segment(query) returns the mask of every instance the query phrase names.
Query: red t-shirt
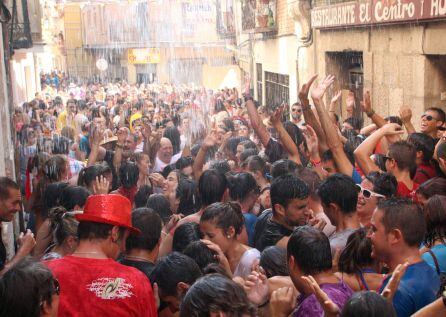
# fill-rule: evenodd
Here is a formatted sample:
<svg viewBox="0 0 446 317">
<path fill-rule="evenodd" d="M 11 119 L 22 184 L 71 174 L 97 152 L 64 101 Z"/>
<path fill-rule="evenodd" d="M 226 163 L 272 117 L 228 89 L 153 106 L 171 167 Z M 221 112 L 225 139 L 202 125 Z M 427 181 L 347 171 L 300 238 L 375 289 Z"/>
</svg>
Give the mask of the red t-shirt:
<svg viewBox="0 0 446 317">
<path fill-rule="evenodd" d="M 398 182 L 397 191 L 396 196 L 408 198 L 414 200 L 416 203 L 416 190 L 418 189 L 419 185 L 415 183 L 413 183 L 413 187 L 411 191 L 403 182 Z"/>
<path fill-rule="evenodd" d="M 69 316 L 134 316 L 157 317 L 157 310 L 151 285 L 147 277 L 137 269 L 122 265 L 111 259 L 95 259 L 66 256 L 60 259 L 44 262 L 51 270 L 60 283 L 60 298 L 58 316 L 62 317 Z"/>
<path fill-rule="evenodd" d="M 413 181 L 418 184 L 421 184 L 430 179 L 435 177 L 436 173 L 435 169 L 432 165 L 428 164 L 421 164 L 419 165 L 418 165 L 416 173 L 414 178 Z"/>
</svg>

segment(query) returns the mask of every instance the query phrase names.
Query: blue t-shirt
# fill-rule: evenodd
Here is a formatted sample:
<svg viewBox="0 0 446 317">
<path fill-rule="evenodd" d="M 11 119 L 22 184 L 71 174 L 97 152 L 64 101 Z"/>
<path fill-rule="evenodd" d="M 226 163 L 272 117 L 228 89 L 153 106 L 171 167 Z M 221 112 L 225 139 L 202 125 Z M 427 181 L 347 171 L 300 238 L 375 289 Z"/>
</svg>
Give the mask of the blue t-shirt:
<svg viewBox="0 0 446 317">
<path fill-rule="evenodd" d="M 446 273 L 446 245 L 442 244 L 438 245 L 436 245 L 431 248 L 431 250 L 434 254 L 438 262 L 440 269 L 441 273 Z M 424 252 L 422 256 L 423 260 L 427 263 L 436 271 L 437 271 L 432 255 L 428 252 Z"/>
<path fill-rule="evenodd" d="M 245 226 L 248 236 L 248 241 L 250 246 L 253 246 L 254 244 L 254 230 L 257 219 L 257 217 L 253 214 L 249 213 L 245 213 L 243 214 L 244 218 L 244 222 Z"/>
<path fill-rule="evenodd" d="M 440 287 L 440 280 L 438 275 L 426 262 L 422 261 L 417 263 L 409 265 L 404 275 L 401 279 L 398 289 L 393 299 L 393 304 L 398 317 L 409 317 L 420 309 L 436 300 L 436 295 Z M 384 288 L 387 284 L 390 278 L 390 274 L 384 281 L 379 292 L 381 293 Z"/>
<path fill-rule="evenodd" d="M 362 182 L 362 178 L 358 171 L 357 172 L 356 168 L 353 168 L 352 175 L 351 177 L 356 184 L 360 184 Z"/>
</svg>

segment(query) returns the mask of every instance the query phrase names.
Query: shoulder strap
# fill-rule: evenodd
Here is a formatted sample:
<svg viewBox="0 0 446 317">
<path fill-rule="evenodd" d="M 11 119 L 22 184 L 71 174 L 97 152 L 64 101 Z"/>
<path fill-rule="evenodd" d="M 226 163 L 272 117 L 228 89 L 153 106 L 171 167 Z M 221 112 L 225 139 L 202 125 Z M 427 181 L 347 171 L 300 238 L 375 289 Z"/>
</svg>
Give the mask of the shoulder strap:
<svg viewBox="0 0 446 317">
<path fill-rule="evenodd" d="M 432 250 L 428 249 L 430 250 L 426 251 L 430 254 L 433 259 L 436 269 L 438 275 L 442 274 L 441 273 L 441 272 L 438 261 L 435 255 L 432 251 Z"/>
</svg>

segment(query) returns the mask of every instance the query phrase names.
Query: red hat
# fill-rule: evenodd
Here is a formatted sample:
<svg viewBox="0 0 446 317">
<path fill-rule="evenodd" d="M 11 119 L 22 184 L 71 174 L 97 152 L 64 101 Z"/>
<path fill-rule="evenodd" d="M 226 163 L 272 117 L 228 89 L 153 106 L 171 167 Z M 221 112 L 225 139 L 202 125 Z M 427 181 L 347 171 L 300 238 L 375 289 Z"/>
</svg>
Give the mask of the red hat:
<svg viewBox="0 0 446 317">
<path fill-rule="evenodd" d="M 131 202 L 124 196 L 113 194 L 103 195 L 95 195 L 89 196 L 84 207 L 83 213 L 74 215 L 78 221 L 86 221 L 109 224 L 129 229 L 132 233 L 141 234 L 140 230 L 132 226 L 131 215 Z"/>
</svg>

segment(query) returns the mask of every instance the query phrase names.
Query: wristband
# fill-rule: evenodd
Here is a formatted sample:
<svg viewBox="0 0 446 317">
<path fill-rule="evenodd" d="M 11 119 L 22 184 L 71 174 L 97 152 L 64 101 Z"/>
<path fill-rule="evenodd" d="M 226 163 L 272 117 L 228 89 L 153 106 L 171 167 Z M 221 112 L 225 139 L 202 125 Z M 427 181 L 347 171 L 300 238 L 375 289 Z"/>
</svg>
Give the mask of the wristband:
<svg viewBox="0 0 446 317">
<path fill-rule="evenodd" d="M 372 109 L 371 111 L 367 112 L 366 113 L 366 114 L 369 118 L 373 116 L 375 113 L 376 112 Z"/>
<path fill-rule="evenodd" d="M 315 167 L 321 164 L 321 159 L 317 160 L 319 161 L 311 160 L 310 161 L 314 167 Z"/>
</svg>

